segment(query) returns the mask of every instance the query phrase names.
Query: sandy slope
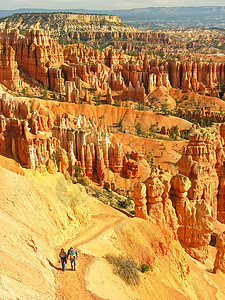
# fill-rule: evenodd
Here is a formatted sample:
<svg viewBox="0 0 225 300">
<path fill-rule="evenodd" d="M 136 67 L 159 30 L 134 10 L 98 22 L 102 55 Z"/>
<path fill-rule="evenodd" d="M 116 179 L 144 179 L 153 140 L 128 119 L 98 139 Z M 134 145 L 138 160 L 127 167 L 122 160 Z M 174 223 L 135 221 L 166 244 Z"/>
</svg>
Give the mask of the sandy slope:
<svg viewBox="0 0 225 300">
<path fill-rule="evenodd" d="M 140 219 L 130 218 L 95 199 L 89 197 L 81 186 L 67 183 L 61 174 L 51 175 L 41 175 L 35 172 L 25 171 L 25 176 L 18 175 L 0 167 L 0 183 L 1 187 L 0 204 L 0 220 L 1 232 L 0 257 L 1 261 L 0 288 L 0 299 L 116 299 L 225 299 L 225 276 L 219 272 L 215 275 L 208 272 L 212 266 L 216 250 L 210 248 L 210 258 L 205 266 L 187 256 L 170 230 Z M 120 278 L 113 273 L 111 265 L 104 259 L 104 255 L 109 253 L 114 254 L 125 254 L 133 257 L 138 263 L 145 262 L 150 264 L 152 270 L 147 274 L 140 273 L 141 284 L 136 287 L 127 286 Z M 77 271 L 69 271 L 69 264 L 65 273 L 60 270 L 57 255 L 62 246 L 67 250 L 71 245 L 77 247 L 79 254 Z"/>
<path fill-rule="evenodd" d="M 20 165 L 19 163 L 18 163 L 14 160 L 10 158 L 8 158 L 4 156 L 0 155 L 0 166 L 20 175 L 25 175 L 25 173 L 23 169 Z"/>
<path fill-rule="evenodd" d="M 176 107 L 176 103 L 175 99 L 168 94 L 168 92 L 169 92 L 167 88 L 163 86 L 159 86 L 161 87 L 157 87 L 150 95 L 150 98 L 155 97 L 156 99 L 154 101 L 154 106 L 159 107 L 161 107 L 161 105 L 166 103 L 168 105 L 168 109 L 174 109 Z"/>
<path fill-rule="evenodd" d="M 0 184 L 1 188 L 0 201 L 0 222 L 1 230 L 0 234 L 1 240 L 0 249 L 1 271 L 0 280 L 1 284 L 0 291 L 0 299 L 19 299 L 53 299 L 55 294 L 54 277 L 50 266 L 48 260 L 55 262 L 55 251 L 54 247 L 61 244 L 64 240 L 76 235 L 80 227 L 79 217 L 84 223 L 90 221 L 90 215 L 88 212 L 88 208 L 84 205 L 86 196 L 81 187 L 69 185 L 64 179 L 63 175 L 57 174 L 54 176 L 40 176 L 40 179 L 35 175 L 29 174 L 30 178 L 18 175 L 0 167 Z M 73 222 L 67 217 L 73 217 Z"/>
<path fill-rule="evenodd" d="M 107 105 L 101 105 L 97 106 L 86 104 L 76 104 L 64 102 L 51 101 L 43 100 L 36 98 L 31 99 L 22 97 L 14 97 L 14 99 L 22 100 L 28 102 L 33 108 L 33 110 L 36 110 L 40 113 L 47 116 L 51 113 L 57 114 L 66 112 L 72 116 L 84 115 L 88 118 L 94 116 L 98 126 L 98 124 L 103 116 L 105 125 L 117 125 L 121 118 L 123 121 L 123 127 L 131 131 L 134 129 L 135 125 L 139 122 L 141 126 L 144 131 L 149 130 L 150 126 L 157 123 L 160 128 L 165 125 L 168 127 L 170 127 L 177 124 L 180 130 L 187 129 L 191 128 L 191 123 L 183 119 L 175 117 L 169 116 L 165 116 L 161 114 L 155 113 L 148 111 L 142 111 L 134 110 L 130 108 L 122 107 L 118 107 Z"/>
<path fill-rule="evenodd" d="M 184 108 L 186 106 L 191 109 L 196 109 L 196 107 L 194 101 L 199 104 L 200 107 L 211 107 L 212 111 L 216 111 L 219 112 L 221 107 L 224 112 L 225 108 L 225 102 L 217 97 L 205 96 L 193 92 L 189 92 L 183 93 L 182 90 L 176 89 L 172 89 L 172 87 L 169 91 L 170 96 L 171 96 L 176 99 L 180 100 L 179 105 L 179 107 L 183 107 Z M 188 97 L 187 101 L 184 97 Z"/>
<path fill-rule="evenodd" d="M 80 288 L 84 284 L 82 276 L 85 275 L 86 289 L 93 293 L 88 295 L 87 299 L 110 299 L 114 300 L 121 299 L 180 299 L 224 299 L 225 295 L 225 277 L 223 273 L 212 274 L 211 271 L 215 255 L 215 248 L 210 247 L 210 257 L 205 265 L 202 264 L 186 255 L 180 247 L 178 243 L 171 235 L 170 231 L 140 219 L 125 218 L 107 208 L 107 215 L 101 214 L 95 216 L 93 227 L 84 235 L 78 236 L 74 242 L 80 254 L 78 261 L 78 269 L 75 276 L 78 286 L 70 288 L 74 279 L 74 275 L 69 271 L 60 277 L 63 295 L 68 299 L 82 299 L 83 292 Z M 148 262 L 151 266 L 152 270 L 147 274 L 140 273 L 141 282 L 139 286 L 135 287 L 128 286 L 117 276 L 112 271 L 112 267 L 105 261 L 104 256 L 109 253 L 114 255 L 125 254 L 133 257 L 138 263 L 143 262 Z M 88 267 L 85 273 L 83 264 L 87 264 L 88 261 Z M 107 226 L 102 229 L 102 223 L 103 219 Z M 67 248 L 74 243 L 70 242 L 65 244 Z"/>
<path fill-rule="evenodd" d="M 180 141 L 169 141 L 144 138 L 132 135 L 120 133 L 117 133 L 112 136 L 111 140 L 114 142 L 120 142 L 123 144 L 125 153 L 128 151 L 136 151 L 145 157 L 149 154 L 153 159 L 154 165 L 158 166 L 159 165 L 165 169 L 169 169 L 173 173 L 177 173 L 177 168 L 174 164 L 180 159 L 182 152 L 184 146 L 188 144 L 186 140 Z M 145 169 L 143 165 L 139 167 L 143 168 L 140 173 L 142 177 L 142 180 L 144 180 L 148 177 L 149 173 L 149 168 Z"/>
</svg>

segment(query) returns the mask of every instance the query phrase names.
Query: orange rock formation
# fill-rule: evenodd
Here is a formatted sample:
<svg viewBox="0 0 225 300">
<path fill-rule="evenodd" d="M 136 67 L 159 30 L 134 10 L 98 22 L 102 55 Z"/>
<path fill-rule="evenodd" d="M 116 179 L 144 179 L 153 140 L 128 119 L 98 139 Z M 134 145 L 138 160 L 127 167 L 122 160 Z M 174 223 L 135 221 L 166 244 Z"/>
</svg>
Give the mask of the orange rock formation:
<svg viewBox="0 0 225 300">
<path fill-rule="evenodd" d="M 79 101 L 89 102 L 89 91 L 95 95 L 99 92 L 105 95 L 109 105 L 113 102 L 113 91 L 121 97 L 138 100 L 145 104 L 148 100 L 148 95 L 160 93 L 166 96 L 167 90 L 173 86 L 188 91 L 193 90 L 200 93 L 216 93 L 215 87 L 219 79 L 224 80 L 225 64 L 190 63 L 183 63 L 172 60 L 162 61 L 150 59 L 148 55 L 141 53 L 134 59 L 129 58 L 111 48 L 102 52 L 88 48 L 80 44 L 61 46 L 40 30 L 27 31 L 25 37 L 19 35 L 18 31 L 0 31 L 0 71 L 0 82 L 12 89 L 22 87 L 18 68 L 24 71 L 29 77 L 66 96 L 66 101 L 73 103 L 66 112 L 60 113 L 60 104 L 55 114 L 43 106 L 37 111 L 26 102 L 14 100 L 3 94 L 0 100 L 0 154 L 9 154 L 27 168 L 42 171 L 46 170 L 52 174 L 59 171 L 68 179 L 74 176 L 76 167 L 84 175 L 107 187 L 126 195 L 130 192 L 129 188 L 123 191 L 115 186 L 112 179 L 120 176 L 134 184 L 133 198 L 135 205 L 136 216 L 171 228 L 187 252 L 204 263 L 209 254 L 207 248 L 215 219 L 225 223 L 225 207 L 224 203 L 225 185 L 223 166 L 225 158 L 224 151 L 225 125 L 216 125 L 209 129 L 194 128 L 189 135 L 189 142 L 177 164 L 180 173 L 174 176 L 160 169 L 154 169 L 144 182 L 138 181 L 140 156 L 134 152 L 125 154 L 122 144 L 117 141 L 112 142 L 110 130 L 102 118 L 100 122 L 94 116 L 87 118 L 81 114 L 75 117 Z M 171 99 L 170 105 L 174 108 L 175 104 Z M 164 132 L 170 130 L 165 127 Z"/>
<path fill-rule="evenodd" d="M 111 144 L 109 137 L 110 133 L 109 128 L 101 124 L 97 127 L 94 117 L 88 120 L 80 115 L 71 121 L 67 113 L 54 115 L 41 115 L 36 111 L 31 113 L 27 102 L 16 101 L 7 97 L 5 93 L 0 100 L 0 110 L 2 114 L 0 117 L 0 133 L 1 137 L 0 144 L 0 150 L 1 154 L 11 153 L 15 159 L 19 160 L 22 165 L 28 168 L 35 169 L 46 169 L 50 174 L 58 171 L 64 174 L 65 178 L 68 179 L 74 174 L 74 165 L 81 166 L 83 174 L 91 178 L 96 177 L 99 182 L 103 183 L 106 172 L 113 171 L 111 172 L 122 174 L 128 178 L 137 178 L 139 168 L 137 160 L 138 156 L 133 153 L 131 157 L 136 159 L 127 159 L 124 154 L 121 143 Z"/>
<path fill-rule="evenodd" d="M 219 234 L 216 238 L 216 247 L 217 251 L 216 258 L 214 264 L 214 272 L 217 272 L 215 271 L 220 270 L 225 273 L 225 233 L 221 233 L 223 234 Z"/>
<path fill-rule="evenodd" d="M 21 85 L 19 78 L 19 74 L 18 67 L 22 69 L 32 80 L 36 80 L 61 94 L 66 94 L 66 100 L 77 103 L 81 92 L 80 79 L 93 87 L 95 91 L 102 90 L 106 92 L 110 89 L 113 91 L 119 91 L 122 96 L 137 100 L 146 103 L 146 97 L 158 87 L 163 86 L 167 88 L 171 87 L 181 88 L 185 91 L 192 90 L 202 94 L 219 95 L 215 88 L 219 80 L 222 82 L 225 80 L 225 64 L 209 64 L 201 61 L 197 63 L 189 62 L 179 62 L 174 60 L 162 61 L 158 59 L 150 59 L 147 54 L 139 53 L 138 57 L 130 60 L 121 53 L 116 52 L 113 48 L 107 49 L 103 52 L 85 47 L 81 44 L 62 46 L 58 44 L 46 33 L 40 30 L 36 30 L 26 31 L 25 37 L 20 35 L 17 30 L 9 31 L 2 30 L 0 33 L 0 42 L 2 49 L 6 49 L 2 53 L 1 61 L 4 62 L 4 71 L 5 73 L 4 78 L 0 76 L 0 82 L 11 87 L 14 85 L 17 90 Z M 139 39 L 144 38 L 143 34 L 139 32 L 122 34 L 131 34 L 140 35 Z M 149 32 L 150 41 L 154 34 Z"/>
<path fill-rule="evenodd" d="M 145 184 L 147 189 L 143 188 L 144 184 L 138 181 L 134 187 L 133 199 L 135 203 L 135 210 L 137 216 L 157 223 L 164 224 L 176 229 L 176 222 L 178 222 L 178 228 L 177 232 L 179 240 L 186 251 L 193 257 L 205 263 L 208 256 L 208 247 L 213 229 L 213 221 L 217 219 L 224 224 L 224 175 L 223 166 L 225 157 L 224 152 L 224 124 L 205 129 L 200 128 L 192 130 L 189 135 L 190 140 L 188 145 L 184 149 L 183 155 L 176 165 L 179 167 L 180 174 L 173 176 L 167 174 L 166 179 L 163 171 L 152 171 L 151 177 L 146 180 Z M 165 199 L 167 199 L 167 211 L 165 208 Z M 176 217 L 174 217 L 173 207 L 175 209 Z M 165 222 L 165 219 L 170 221 Z"/>
</svg>

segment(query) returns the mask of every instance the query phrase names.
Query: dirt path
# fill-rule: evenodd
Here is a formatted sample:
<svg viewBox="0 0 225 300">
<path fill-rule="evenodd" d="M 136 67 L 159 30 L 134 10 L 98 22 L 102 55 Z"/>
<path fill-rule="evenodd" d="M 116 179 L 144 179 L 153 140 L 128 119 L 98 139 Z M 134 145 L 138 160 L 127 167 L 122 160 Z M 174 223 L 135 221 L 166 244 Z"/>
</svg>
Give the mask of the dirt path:
<svg viewBox="0 0 225 300">
<path fill-rule="evenodd" d="M 123 221 L 125 217 L 121 214 L 122 215 L 102 214 L 98 214 L 100 215 L 93 216 L 91 224 L 84 229 L 76 238 L 68 241 L 64 244 L 62 246 L 66 251 L 72 246 L 77 248 L 79 256 L 77 260 L 77 271 L 72 271 L 70 268 L 70 262 L 67 263 L 65 272 L 61 271 L 62 270 L 55 271 L 57 296 L 57 299 L 66 299 L 87 300 L 91 299 L 98 300 L 102 299 L 94 295 L 86 289 L 85 275 L 90 265 L 94 261 L 95 257 L 89 254 L 84 253 L 78 248 L 92 241 L 93 241 L 105 232 L 110 229 L 117 225 Z"/>
</svg>

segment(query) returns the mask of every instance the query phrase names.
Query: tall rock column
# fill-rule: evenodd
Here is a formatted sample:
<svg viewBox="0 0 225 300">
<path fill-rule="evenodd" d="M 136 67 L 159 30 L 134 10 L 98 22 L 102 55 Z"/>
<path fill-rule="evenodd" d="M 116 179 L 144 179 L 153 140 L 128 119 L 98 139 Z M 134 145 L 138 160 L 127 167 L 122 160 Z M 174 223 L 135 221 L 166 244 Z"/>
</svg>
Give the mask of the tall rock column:
<svg viewBox="0 0 225 300">
<path fill-rule="evenodd" d="M 148 219 L 146 202 L 147 204 L 146 195 L 146 187 L 144 183 L 140 181 L 137 181 L 134 186 L 133 200 L 135 204 L 135 208 L 136 216 L 137 217 L 144 219 Z"/>
<path fill-rule="evenodd" d="M 58 166 L 58 171 L 62 173 L 63 173 L 63 174 L 67 180 L 70 178 L 69 174 L 67 170 L 69 166 L 69 163 L 66 150 L 64 149 L 60 149 L 59 153 Z"/>
<path fill-rule="evenodd" d="M 79 91 L 76 86 L 76 83 L 72 81 L 66 81 L 65 84 L 66 100 L 67 102 L 78 103 L 79 103 Z"/>
<path fill-rule="evenodd" d="M 179 228 L 178 229 L 178 237 L 182 246 L 188 254 L 202 262 L 205 262 L 208 256 L 208 247 L 213 229 L 213 222 L 212 209 L 210 205 L 206 203 L 203 199 L 199 200 L 194 200 L 190 201 L 187 197 L 187 193 L 191 186 L 191 181 L 185 176 L 180 174 L 175 176 L 171 179 L 171 196 L 176 212 L 178 219 Z"/>
<path fill-rule="evenodd" d="M 191 181 L 191 187 L 188 193 L 188 198 L 191 200 L 203 200 L 212 207 L 215 220 L 216 219 L 217 213 L 217 198 L 219 182 L 218 174 L 217 170 L 223 166 L 224 157 L 224 153 L 223 148 L 224 142 L 220 134 L 218 126 L 215 126 L 208 129 L 202 128 L 197 129 L 193 129 L 189 134 L 189 144 L 185 148 L 182 156 L 176 165 L 179 167 L 180 173 L 188 177 Z"/>
<path fill-rule="evenodd" d="M 104 160 L 103 151 L 100 145 L 97 145 L 96 149 L 97 159 L 96 163 L 97 167 L 97 175 L 100 183 L 101 185 L 105 177 L 105 169 Z"/>
<path fill-rule="evenodd" d="M 219 189 L 218 200 L 218 204 L 217 208 L 218 208 L 217 214 L 217 218 L 221 223 L 225 223 L 225 176 L 222 176 L 220 179 Z"/>
<path fill-rule="evenodd" d="M 112 170 L 116 173 L 120 173 L 122 171 L 123 165 L 123 161 L 124 153 L 122 148 L 122 144 L 118 143 L 116 143 L 114 148 L 110 147 L 109 161 L 109 165 Z"/>
<path fill-rule="evenodd" d="M 71 142 L 68 142 L 68 155 L 67 153 L 68 157 L 68 160 L 69 164 L 68 171 L 71 177 L 72 176 L 73 176 L 74 171 L 74 167 L 77 163 L 77 162 L 74 152 L 74 146 L 73 141 L 69 141 Z"/>
<path fill-rule="evenodd" d="M 22 82 L 20 78 L 19 73 L 18 67 L 15 56 L 15 52 L 13 48 L 9 45 L 7 41 L 3 46 L 0 42 L 0 83 L 4 84 L 6 87 L 12 90 L 14 89 L 16 90 L 22 87 Z"/>
<path fill-rule="evenodd" d="M 149 219 L 152 222 L 156 224 L 165 224 L 165 220 L 163 210 L 162 195 L 164 191 L 164 186 L 160 179 L 156 177 L 152 178 L 153 177 L 149 177 L 145 182 L 147 190 L 147 208 Z"/>
<path fill-rule="evenodd" d="M 224 274 L 225 272 L 225 232 L 223 232 L 223 233 L 217 236 L 216 240 L 216 244 L 215 246 L 217 250 L 216 258 L 214 264 L 214 272 L 218 271 L 216 270 L 221 270 Z"/>
<path fill-rule="evenodd" d="M 92 178 L 93 174 L 93 164 L 92 155 L 89 143 L 86 147 L 86 160 L 85 158 L 86 167 L 85 171 L 87 176 L 91 178 Z"/>
<path fill-rule="evenodd" d="M 170 180 L 171 182 L 171 176 L 173 176 L 169 173 L 164 171 L 161 171 L 160 174 L 160 179 L 164 186 L 164 190 L 162 196 L 162 200 L 164 217 L 166 225 L 171 228 L 174 232 L 175 233 L 177 233 L 178 225 L 177 219 L 176 212 L 173 206 L 172 205 L 172 201 L 171 201 L 169 192 L 170 192 L 171 185 Z"/>
</svg>

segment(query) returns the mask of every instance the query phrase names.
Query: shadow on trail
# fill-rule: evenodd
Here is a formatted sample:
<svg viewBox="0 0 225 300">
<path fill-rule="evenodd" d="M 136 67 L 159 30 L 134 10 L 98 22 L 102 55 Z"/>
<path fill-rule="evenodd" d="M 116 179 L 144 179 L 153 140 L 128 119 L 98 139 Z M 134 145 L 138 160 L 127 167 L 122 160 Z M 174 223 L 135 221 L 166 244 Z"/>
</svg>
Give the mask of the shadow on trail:
<svg viewBox="0 0 225 300">
<path fill-rule="evenodd" d="M 121 208 L 120 208 L 113 206 L 112 205 L 113 208 L 124 214 L 128 217 L 130 218 L 134 218 L 134 215 L 133 215 L 126 211 Z"/>
<path fill-rule="evenodd" d="M 62 270 L 62 268 L 60 267 L 56 267 L 48 258 L 47 260 L 48 262 L 51 267 L 57 270 Z"/>
<path fill-rule="evenodd" d="M 214 270 L 212 269 L 207 268 L 206 271 L 209 273 L 215 274 Z"/>
<path fill-rule="evenodd" d="M 57 270 L 62 271 L 62 268 L 60 267 L 56 267 L 48 258 L 47 260 L 48 262 L 51 267 Z M 64 271 L 69 271 L 76 272 L 73 270 L 69 267 L 64 269 L 66 270 Z"/>
</svg>

